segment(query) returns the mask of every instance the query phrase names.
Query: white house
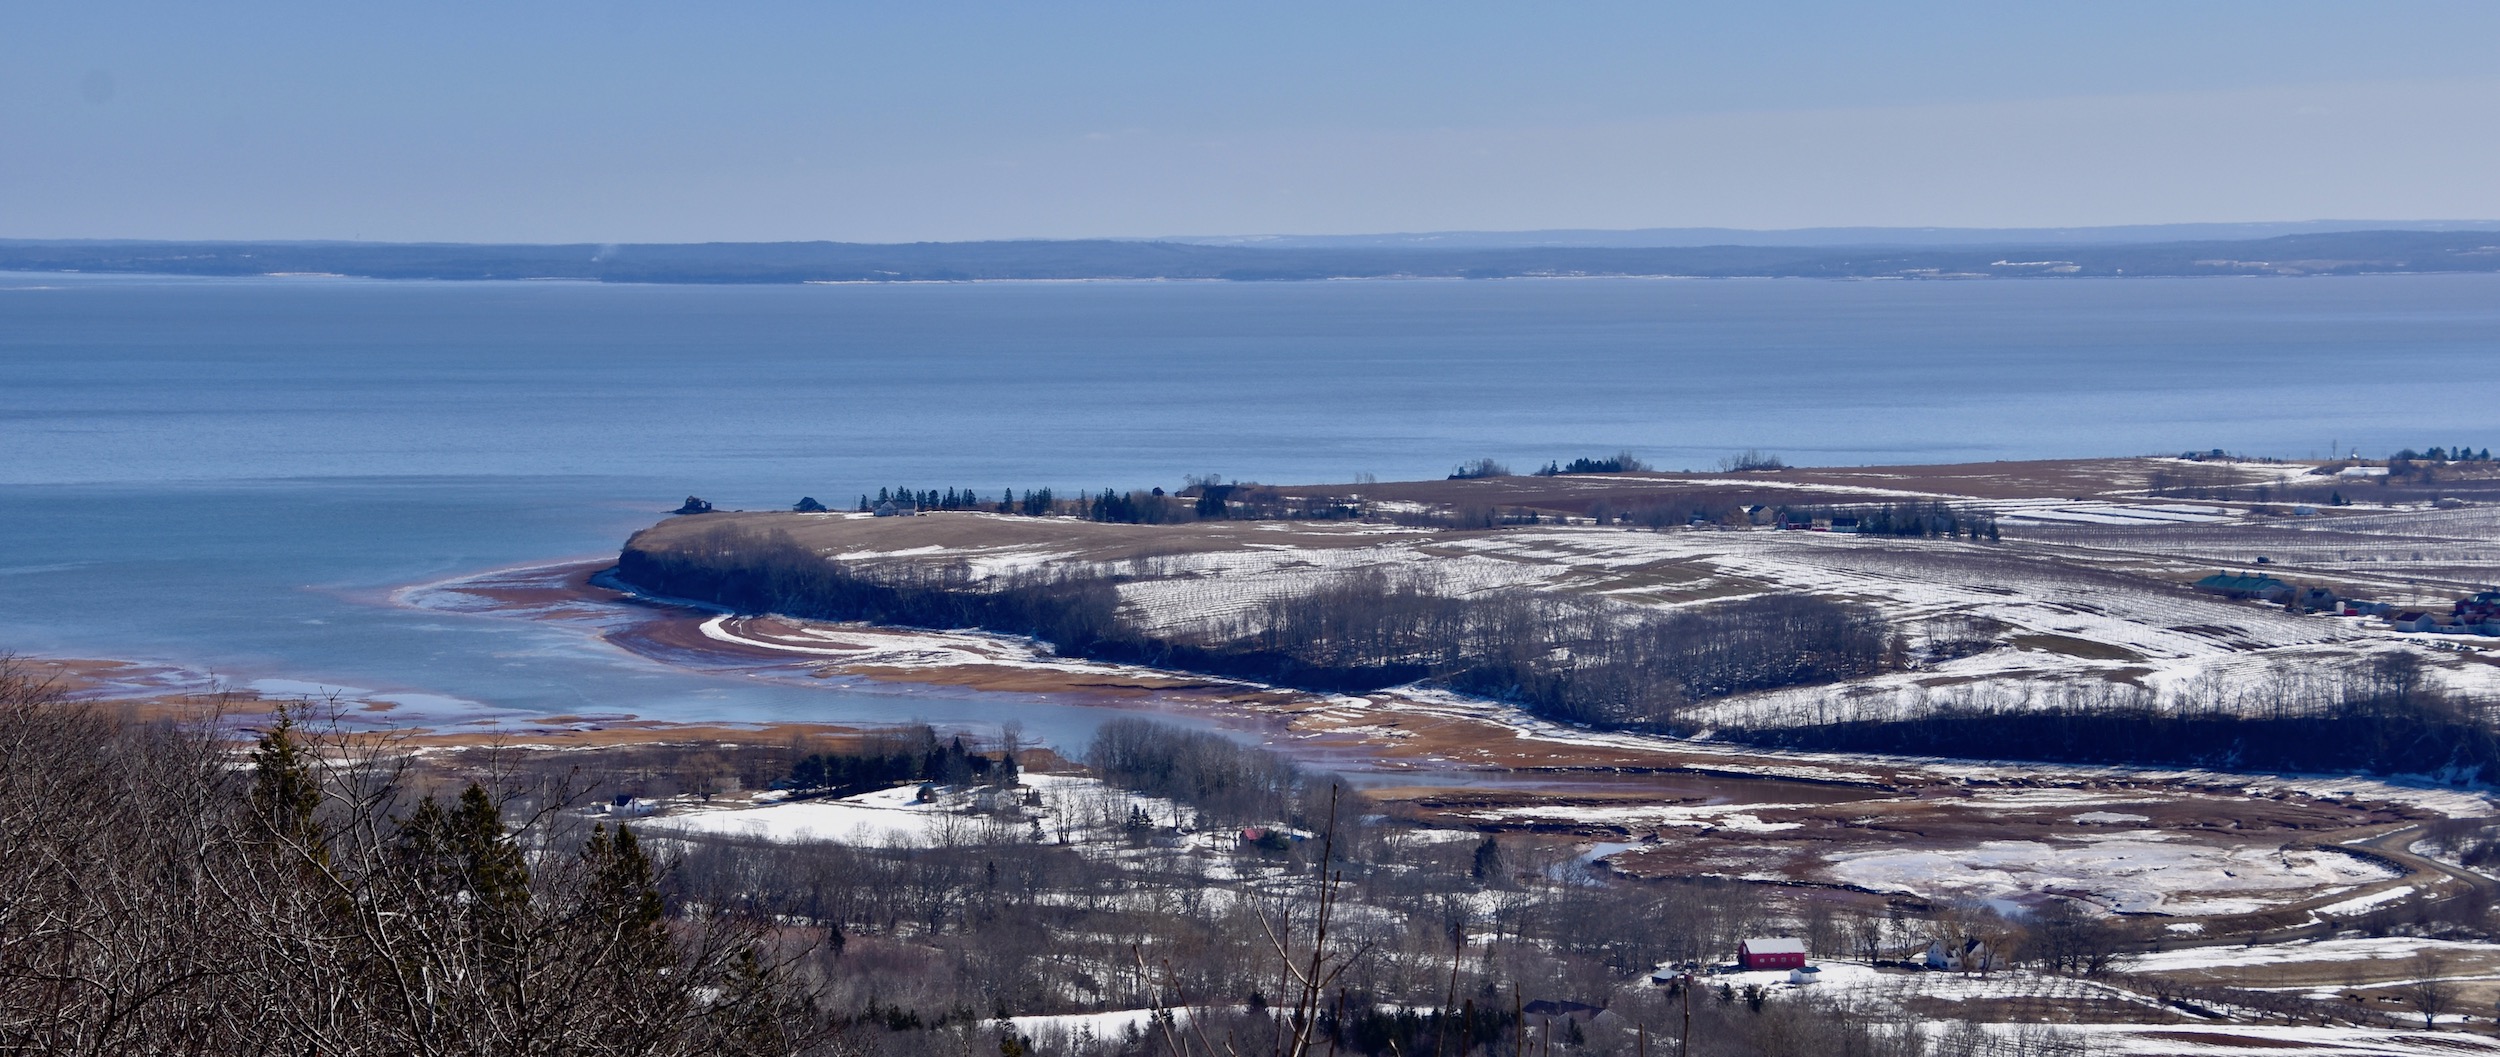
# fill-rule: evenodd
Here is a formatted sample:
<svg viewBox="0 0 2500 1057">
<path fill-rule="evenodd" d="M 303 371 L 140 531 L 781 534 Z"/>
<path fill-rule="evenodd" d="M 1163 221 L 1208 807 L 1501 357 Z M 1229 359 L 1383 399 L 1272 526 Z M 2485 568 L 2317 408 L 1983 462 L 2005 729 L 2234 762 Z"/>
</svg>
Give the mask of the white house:
<svg viewBox="0 0 2500 1057">
<path fill-rule="evenodd" d="M 1975 938 L 1966 938 L 1956 945 L 1949 945 L 1941 940 L 1932 941 L 1925 958 L 1925 965 L 1931 970 L 1958 971 L 1988 971 L 1994 968 L 1993 952 L 1987 944 Z"/>
</svg>

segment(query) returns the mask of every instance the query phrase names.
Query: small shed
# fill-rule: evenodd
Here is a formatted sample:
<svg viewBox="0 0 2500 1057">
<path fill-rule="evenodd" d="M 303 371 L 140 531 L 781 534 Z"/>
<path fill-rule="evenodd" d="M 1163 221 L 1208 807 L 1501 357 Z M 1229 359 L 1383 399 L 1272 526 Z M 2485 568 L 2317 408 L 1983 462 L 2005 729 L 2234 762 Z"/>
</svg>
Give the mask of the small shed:
<svg viewBox="0 0 2500 1057">
<path fill-rule="evenodd" d="M 1788 937 L 1765 937 L 1741 940 L 1738 953 L 1739 965 L 1746 970 L 1775 970 L 1803 968 L 1806 964 L 1807 950 L 1802 940 Z"/>
</svg>

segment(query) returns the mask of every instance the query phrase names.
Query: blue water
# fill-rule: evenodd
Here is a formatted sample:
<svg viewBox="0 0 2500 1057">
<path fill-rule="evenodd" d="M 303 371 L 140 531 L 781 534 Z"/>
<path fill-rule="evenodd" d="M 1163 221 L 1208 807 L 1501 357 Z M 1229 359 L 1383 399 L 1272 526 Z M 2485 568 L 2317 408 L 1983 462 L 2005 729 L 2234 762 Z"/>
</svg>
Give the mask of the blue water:
<svg viewBox="0 0 2500 1057">
<path fill-rule="evenodd" d="M 680 717 L 992 720 L 1000 700 L 961 692 L 835 689 L 662 667 L 563 627 L 394 607 L 390 588 L 488 567 L 606 551 L 690 492 L 729 507 L 785 506 L 804 493 L 838 504 L 889 483 L 976 489 L 1177 485 L 1186 473 L 1275 481 L 1432 476 L 1477 455 L 1524 466 L 1627 447 L 1665 467 L 1704 467 L 1747 447 L 1826 465 L 2127 454 L 2214 447 L 2288 456 L 2500 440 L 2500 276 L 1928 283 L 1626 280 L 1249 284 L 1135 283 L 757 287 L 667 287 L 0 275 L 0 649 L 178 663 L 244 681 L 273 678 L 456 697 L 529 712 L 620 711 Z M 1007 708 L 1060 735 L 1081 731 L 1091 714 L 1019 700 Z"/>
</svg>

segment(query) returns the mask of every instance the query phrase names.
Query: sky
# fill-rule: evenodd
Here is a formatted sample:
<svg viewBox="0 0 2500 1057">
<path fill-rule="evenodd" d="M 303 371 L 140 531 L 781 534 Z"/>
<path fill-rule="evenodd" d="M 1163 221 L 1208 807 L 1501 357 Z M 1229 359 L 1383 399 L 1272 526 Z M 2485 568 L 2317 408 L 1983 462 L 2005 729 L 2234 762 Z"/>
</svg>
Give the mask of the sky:
<svg viewBox="0 0 2500 1057">
<path fill-rule="evenodd" d="M 836 239 L 878 241 L 1569 228 L 1890 226 L 2019 227 L 2326 219 L 2500 218 L 2500 3 L 1686 4 L 1261 3 L 704 3 L 152 4 L 23 0 L 0 7 L 0 237 L 579 242 Z"/>
</svg>

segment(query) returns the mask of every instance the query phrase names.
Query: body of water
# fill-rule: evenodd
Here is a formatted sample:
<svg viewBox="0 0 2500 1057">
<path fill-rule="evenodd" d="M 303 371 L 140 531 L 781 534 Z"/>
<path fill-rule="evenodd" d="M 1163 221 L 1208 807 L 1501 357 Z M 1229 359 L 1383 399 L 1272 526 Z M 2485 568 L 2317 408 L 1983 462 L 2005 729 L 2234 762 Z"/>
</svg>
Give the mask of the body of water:
<svg viewBox="0 0 2500 1057">
<path fill-rule="evenodd" d="M 456 698 L 527 712 L 628 712 L 670 718 L 992 720 L 1001 699 L 953 691 L 832 689 L 669 668 L 606 646 L 577 629 L 397 607 L 393 588 L 497 566 L 604 553 L 690 493 L 729 507 L 784 507 L 805 493 L 841 505 L 881 486 L 1079 489 L 1176 486 L 1190 473 L 1275 482 L 1435 476 L 1480 455 L 1528 466 L 1627 447 L 1662 466 L 1703 468 L 1750 447 L 1799 463 L 1854 464 L 2136 454 L 2210 448 L 2290 456 L 2500 440 L 2500 276 L 1988 282 L 1647 281 L 978 284 L 730 287 L 0 275 L 0 650 L 165 662 L 224 674 Z M 1025 700 L 1012 708 L 1064 740 L 1090 720 Z"/>
</svg>

